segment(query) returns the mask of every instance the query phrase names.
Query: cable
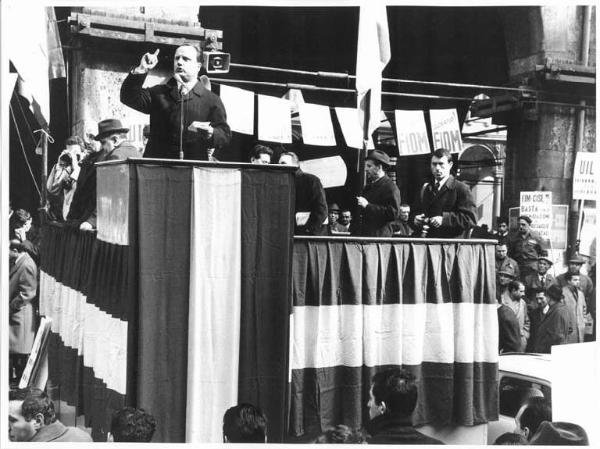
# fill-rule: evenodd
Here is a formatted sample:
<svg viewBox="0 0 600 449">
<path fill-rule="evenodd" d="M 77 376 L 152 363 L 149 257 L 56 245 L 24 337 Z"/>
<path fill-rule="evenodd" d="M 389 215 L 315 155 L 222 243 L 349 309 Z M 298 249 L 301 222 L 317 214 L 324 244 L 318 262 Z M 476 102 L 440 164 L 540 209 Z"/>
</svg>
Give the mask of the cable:
<svg viewBox="0 0 600 449">
<path fill-rule="evenodd" d="M 34 175 L 28 159 L 26 153 L 17 122 L 15 117 L 12 105 L 9 104 L 9 108 L 17 133 L 22 151 L 28 168 L 34 184 L 40 198 L 41 200 L 42 195 Z"/>
</svg>

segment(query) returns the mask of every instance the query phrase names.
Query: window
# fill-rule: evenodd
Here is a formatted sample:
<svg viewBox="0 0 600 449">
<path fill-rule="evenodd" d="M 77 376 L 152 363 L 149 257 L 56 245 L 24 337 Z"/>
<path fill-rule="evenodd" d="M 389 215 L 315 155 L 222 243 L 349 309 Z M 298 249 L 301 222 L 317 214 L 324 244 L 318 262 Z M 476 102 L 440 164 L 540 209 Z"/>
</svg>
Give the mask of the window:
<svg viewBox="0 0 600 449">
<path fill-rule="evenodd" d="M 523 403 L 530 397 L 537 395 L 541 392 L 551 407 L 551 389 L 549 386 L 530 380 L 508 376 L 504 375 L 501 379 L 500 384 L 499 402 L 500 414 L 507 416 L 514 417 L 517 413 Z"/>
</svg>

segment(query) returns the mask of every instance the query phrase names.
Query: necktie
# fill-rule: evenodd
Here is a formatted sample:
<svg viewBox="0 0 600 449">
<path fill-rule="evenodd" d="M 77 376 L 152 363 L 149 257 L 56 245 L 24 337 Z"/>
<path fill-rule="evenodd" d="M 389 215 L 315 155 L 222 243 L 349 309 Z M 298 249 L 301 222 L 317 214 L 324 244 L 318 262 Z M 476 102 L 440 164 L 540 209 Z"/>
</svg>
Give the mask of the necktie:
<svg viewBox="0 0 600 449">
<path fill-rule="evenodd" d="M 540 278 L 542 286 L 545 285 L 545 276 L 542 275 Z"/>
<path fill-rule="evenodd" d="M 439 191 L 440 184 L 437 180 L 434 184 L 434 193 L 436 193 L 436 195 Z"/>
</svg>

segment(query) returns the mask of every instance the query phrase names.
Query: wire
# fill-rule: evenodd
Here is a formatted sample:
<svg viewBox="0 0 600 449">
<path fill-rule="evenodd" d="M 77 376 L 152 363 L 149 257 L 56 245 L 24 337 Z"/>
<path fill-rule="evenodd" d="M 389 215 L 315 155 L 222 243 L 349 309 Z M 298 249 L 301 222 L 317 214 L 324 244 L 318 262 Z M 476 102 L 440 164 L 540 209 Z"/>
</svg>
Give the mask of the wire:
<svg viewBox="0 0 600 449">
<path fill-rule="evenodd" d="M 42 195 L 32 170 L 31 166 L 27 157 L 23 142 L 20 133 L 18 124 L 15 117 L 12 105 L 9 104 L 9 107 L 12 118 L 15 125 L 15 129 L 16 129 L 20 144 L 22 152 L 31 176 L 35 187 L 37 191 L 41 200 Z"/>
</svg>

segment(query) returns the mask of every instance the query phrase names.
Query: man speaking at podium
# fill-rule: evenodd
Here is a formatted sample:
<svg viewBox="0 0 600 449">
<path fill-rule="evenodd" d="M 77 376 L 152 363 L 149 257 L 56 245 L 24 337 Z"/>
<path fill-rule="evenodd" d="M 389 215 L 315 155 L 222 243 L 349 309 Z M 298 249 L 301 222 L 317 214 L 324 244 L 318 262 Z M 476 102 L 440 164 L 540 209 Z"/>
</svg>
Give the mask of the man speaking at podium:
<svg viewBox="0 0 600 449">
<path fill-rule="evenodd" d="M 130 72 L 121 86 L 120 97 L 122 103 L 140 112 L 150 115 L 150 135 L 144 154 L 145 158 L 189 159 L 194 160 L 208 160 L 208 149 L 218 149 L 228 144 L 231 138 L 231 132 L 226 120 L 225 108 L 219 97 L 203 86 L 197 78 L 201 67 L 202 50 L 190 44 L 185 44 L 177 48 L 174 56 L 173 77 L 166 83 L 147 88 L 142 87 L 149 71 L 157 65 L 159 49 L 152 53 L 146 53 L 142 57 L 139 65 Z"/>
</svg>

